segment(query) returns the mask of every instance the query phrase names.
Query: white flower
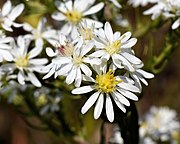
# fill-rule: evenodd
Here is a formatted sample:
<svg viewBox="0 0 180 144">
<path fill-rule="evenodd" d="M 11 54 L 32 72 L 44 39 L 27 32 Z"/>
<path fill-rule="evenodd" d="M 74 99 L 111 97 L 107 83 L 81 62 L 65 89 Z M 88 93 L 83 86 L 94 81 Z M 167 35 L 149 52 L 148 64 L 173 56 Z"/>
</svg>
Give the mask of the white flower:
<svg viewBox="0 0 180 144">
<path fill-rule="evenodd" d="M 14 39 L 10 37 L 6 37 L 5 35 L 0 35 L 0 62 L 2 62 L 4 60 L 8 61 L 12 61 L 13 59 L 12 55 L 11 55 L 10 51 L 12 47 L 10 44 L 13 40 Z"/>
<path fill-rule="evenodd" d="M 101 57 L 101 59 L 108 61 L 111 57 L 112 59 L 113 64 L 119 68 L 124 68 L 130 71 L 134 71 L 135 70 L 132 65 L 133 64 L 140 64 L 142 63 L 140 59 L 134 56 L 132 52 L 131 51 L 131 47 L 135 45 L 137 41 L 137 39 L 135 38 L 128 39 L 131 37 L 131 33 L 129 32 L 127 32 L 121 36 L 120 32 L 116 32 L 113 34 L 112 28 L 108 22 L 106 22 L 104 27 L 104 31 L 103 29 L 99 29 L 99 32 L 98 30 L 95 46 L 96 44 L 96 51 L 89 56 L 97 57 Z"/>
<path fill-rule="evenodd" d="M 97 66 L 93 65 L 93 67 L 97 73 L 96 77 L 95 79 L 91 77 L 87 76 L 84 76 L 83 80 L 91 82 L 92 84 L 73 89 L 72 92 L 74 94 L 84 94 L 92 91 L 96 91 L 89 98 L 84 105 L 81 110 L 82 114 L 86 113 L 93 104 L 95 104 L 94 115 L 94 119 L 98 119 L 101 114 L 103 108 L 104 102 L 105 104 L 106 114 L 109 121 L 112 122 L 114 121 L 114 112 L 113 108 L 112 99 L 113 99 L 117 106 L 124 112 L 126 112 L 124 105 L 129 106 L 130 106 L 130 102 L 127 100 L 130 99 L 136 101 L 138 100 L 138 97 L 134 94 L 131 92 L 139 92 L 139 89 L 133 85 L 133 81 L 128 78 L 124 76 L 116 76 L 114 75 L 115 71 L 112 69 L 106 70 L 107 68 L 106 63 L 105 65 Z"/>
<path fill-rule="evenodd" d="M 178 120 L 177 119 L 177 115 L 176 111 L 173 110 L 167 107 L 156 107 L 154 105 L 146 115 L 141 127 L 140 128 L 140 135 L 142 139 L 147 136 L 152 138 L 152 139 L 156 141 L 160 140 L 161 142 L 166 141 L 172 140 L 173 139 L 172 136 L 174 132 L 178 132 L 180 129 L 180 124 Z"/>
<path fill-rule="evenodd" d="M 160 0 L 155 2 L 157 3 L 154 6 L 147 10 L 142 14 L 147 15 L 153 14 L 152 15 L 151 17 L 152 19 L 153 20 L 160 16 L 161 14 L 165 19 L 172 18 L 173 18 L 174 21 L 172 25 L 172 29 L 175 29 L 179 27 L 180 23 L 180 0 L 175 0 L 177 1 L 171 0 Z"/>
<path fill-rule="evenodd" d="M 16 27 L 20 27 L 22 25 L 14 22 L 14 21 L 22 12 L 24 8 L 24 6 L 25 5 L 21 4 L 18 5 L 13 8 L 10 0 L 7 0 L 7 1 L 2 8 L 2 10 L 0 10 L 0 23 L 3 28 L 8 31 L 12 31 L 11 32 L 13 31 L 11 27 L 12 26 Z"/>
<path fill-rule="evenodd" d="M 121 137 L 121 133 L 119 127 L 116 126 L 113 131 L 113 136 L 112 137 L 109 141 L 110 144 L 124 144 L 123 138 Z"/>
<path fill-rule="evenodd" d="M 17 79 L 20 84 L 24 85 L 25 83 L 25 81 L 29 81 L 34 85 L 38 87 L 41 87 L 41 83 L 40 82 L 37 78 L 33 72 L 41 72 L 40 70 L 43 66 L 43 65 L 47 63 L 47 59 L 43 58 L 33 58 L 40 54 L 42 50 L 42 45 L 38 46 L 34 48 L 28 52 L 28 49 L 30 41 L 29 39 L 25 39 L 24 37 L 20 36 L 17 39 L 17 46 L 14 42 L 13 48 L 11 52 L 13 56 L 13 63 L 9 63 L 2 65 L 2 69 L 5 70 L 15 71 L 16 69 L 18 70 Z"/>
<path fill-rule="evenodd" d="M 86 16 L 91 15 L 96 13 L 102 9 L 104 5 L 105 4 L 101 2 L 94 6 L 91 6 L 94 4 L 95 0 L 75 0 L 74 2 L 71 0 L 69 0 L 63 3 L 63 2 L 56 1 L 55 4 L 57 7 L 59 12 L 56 12 L 52 14 L 52 18 L 58 21 L 67 21 L 67 23 L 62 27 L 61 32 L 66 35 L 71 34 L 72 37 L 76 37 L 77 33 L 77 30 L 76 27 L 78 23 L 85 19 L 90 26 L 93 22 L 96 28 L 98 28 L 103 26 L 103 24 L 102 23 L 95 20 L 89 19 L 90 18 L 85 18 Z"/>
<path fill-rule="evenodd" d="M 129 72 L 129 73 L 131 77 L 134 81 L 135 82 L 135 86 L 137 86 L 141 91 L 142 89 L 141 82 L 145 84 L 147 87 L 148 83 L 145 79 L 145 78 L 148 79 L 154 78 L 154 75 L 151 73 L 145 71 L 141 69 L 143 66 L 143 64 L 138 64 L 140 65 L 134 65 L 132 66 L 136 69 L 135 70 L 134 72 Z"/>
<path fill-rule="evenodd" d="M 94 45 L 94 41 L 92 41 L 92 40 L 84 44 L 83 39 L 84 38 L 80 37 L 78 43 L 76 44 L 66 41 L 66 37 L 63 35 L 61 35 L 59 41 L 60 39 L 60 44 L 55 52 L 53 52 L 53 50 L 49 48 L 46 49 L 47 54 L 50 56 L 58 56 L 52 60 L 52 64 L 48 65 L 50 67 L 49 69 L 49 73 L 43 78 L 47 78 L 49 77 L 53 74 L 55 73 L 57 77 L 61 75 L 66 76 L 66 83 L 69 84 L 73 83 L 75 80 L 75 86 L 78 87 L 80 86 L 82 78 L 82 72 L 87 75 L 90 76 L 91 76 L 92 72 L 88 66 L 87 67 L 87 63 L 95 64 L 99 64 L 102 62 L 96 58 L 97 59 L 89 58 L 85 55 L 92 49 Z M 58 69 L 57 67 L 58 65 Z"/>
<path fill-rule="evenodd" d="M 133 6 L 133 7 L 144 6 L 145 6 L 149 3 L 153 3 L 159 1 L 157 0 L 130 0 L 127 2 Z"/>
<path fill-rule="evenodd" d="M 55 40 L 57 36 L 57 34 L 56 30 L 50 28 L 46 28 L 45 25 L 46 25 L 46 21 L 47 21 L 45 17 L 42 17 L 39 21 L 38 26 L 37 24 L 37 28 L 33 28 L 31 25 L 27 23 L 23 24 L 24 31 L 25 30 L 29 32 L 30 32 L 32 33 L 27 36 L 30 37 L 30 38 L 35 40 L 36 41 L 36 45 L 38 46 L 41 42 L 42 44 L 43 43 L 43 39 L 44 39 L 50 43 L 51 44 L 55 44 L 56 40 Z M 39 41 L 40 43 L 37 43 Z"/>
</svg>

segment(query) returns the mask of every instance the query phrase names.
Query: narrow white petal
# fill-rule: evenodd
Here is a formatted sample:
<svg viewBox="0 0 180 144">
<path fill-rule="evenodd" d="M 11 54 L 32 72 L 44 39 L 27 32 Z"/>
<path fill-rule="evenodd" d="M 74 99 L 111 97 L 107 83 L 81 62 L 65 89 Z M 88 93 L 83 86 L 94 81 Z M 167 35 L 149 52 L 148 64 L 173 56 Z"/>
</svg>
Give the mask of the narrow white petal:
<svg viewBox="0 0 180 144">
<path fill-rule="evenodd" d="M 134 94 L 128 91 L 124 90 L 119 90 L 120 93 L 126 97 L 132 100 L 137 101 L 138 99 L 138 97 Z"/>
<path fill-rule="evenodd" d="M 128 90 L 134 92 L 138 92 L 139 93 L 140 92 L 139 88 L 136 87 L 136 86 L 126 83 L 122 82 L 118 84 L 118 86 L 126 90 Z"/>
<path fill-rule="evenodd" d="M 112 55 L 112 58 L 114 65 L 120 69 L 124 68 L 122 65 L 122 63 L 120 59 L 117 59 L 116 55 L 114 55 L 116 56 Z"/>
<path fill-rule="evenodd" d="M 35 85 L 37 87 L 41 87 L 41 83 L 40 82 L 34 74 L 35 73 L 30 72 L 26 73 L 28 74 L 29 79 L 33 85 Z"/>
<path fill-rule="evenodd" d="M 0 50 L 0 54 L 1 52 L 0 56 L 2 53 L 2 57 L 7 61 L 12 61 L 13 59 L 13 57 L 9 51 L 5 50 Z"/>
<path fill-rule="evenodd" d="M 75 84 L 74 82 L 75 87 L 80 87 L 82 79 L 82 74 L 80 68 L 78 66 L 76 74 Z"/>
<path fill-rule="evenodd" d="M 104 97 L 102 93 L 101 93 L 96 103 L 94 111 L 94 118 L 97 119 L 98 119 L 101 114 L 103 108 L 104 102 Z"/>
<path fill-rule="evenodd" d="M 94 46 L 94 42 L 92 41 L 87 44 L 88 45 L 83 46 L 81 53 L 81 56 L 83 56 L 89 52 L 93 47 Z"/>
<path fill-rule="evenodd" d="M 142 90 L 142 88 L 139 78 L 135 75 L 137 74 L 132 73 L 130 74 L 132 78 L 134 81 L 135 86 L 139 88 L 141 93 Z"/>
<path fill-rule="evenodd" d="M 24 23 L 23 26 L 23 28 L 25 31 L 32 32 L 34 28 L 29 24 L 28 23 Z"/>
<path fill-rule="evenodd" d="M 57 8 L 60 12 L 65 13 L 67 12 L 67 9 L 64 3 L 59 1 L 55 1 L 55 4 Z"/>
<path fill-rule="evenodd" d="M 13 9 L 9 15 L 8 16 L 10 20 L 14 21 L 22 12 L 24 8 L 24 4 L 20 4 L 15 7 Z"/>
<path fill-rule="evenodd" d="M 26 84 L 25 83 L 25 77 L 23 72 L 21 71 L 19 71 L 17 77 L 18 82 L 22 85 Z"/>
<path fill-rule="evenodd" d="M 124 106 L 118 99 L 115 94 L 112 93 L 112 96 L 117 106 L 118 106 L 125 114 L 126 110 Z"/>
<path fill-rule="evenodd" d="M 10 11 L 12 7 L 11 1 L 9 0 L 7 0 L 7 1 L 2 8 L 2 16 L 7 16 L 5 15 L 9 14 Z"/>
<path fill-rule="evenodd" d="M 45 25 L 47 21 L 45 17 L 42 17 L 39 21 L 37 28 L 37 31 L 41 32 L 42 34 L 42 32 L 45 27 Z"/>
<path fill-rule="evenodd" d="M 66 82 L 68 85 L 72 83 L 73 83 L 74 79 L 75 81 L 76 75 L 76 70 L 75 66 L 73 66 L 66 78 Z"/>
<path fill-rule="evenodd" d="M 95 82 L 95 78 L 94 80 L 92 77 L 85 75 L 83 75 L 83 81 L 94 82 Z"/>
<path fill-rule="evenodd" d="M 88 10 L 83 13 L 83 16 L 90 15 L 96 13 L 101 10 L 104 6 L 104 3 L 102 2 L 100 3 L 99 3 L 96 5 L 92 7 Z"/>
<path fill-rule="evenodd" d="M 145 71 L 141 69 L 137 69 L 139 70 L 135 70 L 142 75 L 144 77 L 148 79 L 154 78 L 154 75 L 151 73 Z"/>
<path fill-rule="evenodd" d="M 106 114 L 109 121 L 112 122 L 114 121 L 114 113 L 113 106 L 110 96 L 107 96 L 106 99 Z"/>
<path fill-rule="evenodd" d="M 171 27 L 172 27 L 173 30 L 178 28 L 180 25 L 180 18 L 178 19 L 173 23 Z"/>
<path fill-rule="evenodd" d="M 67 64 L 64 66 L 59 70 L 58 69 L 58 74 L 59 76 L 63 75 L 67 73 L 70 73 L 68 72 L 72 69 L 73 65 L 74 64 Z"/>
<path fill-rule="evenodd" d="M 135 38 L 131 38 L 131 39 L 122 44 L 121 48 L 130 48 L 136 44 L 137 43 L 137 39 Z"/>
<path fill-rule="evenodd" d="M 127 32 L 125 33 L 120 37 L 121 41 L 121 43 L 123 43 L 127 41 L 131 36 L 131 32 Z"/>
<path fill-rule="evenodd" d="M 109 22 L 106 22 L 104 28 L 105 33 L 106 37 L 110 43 L 111 42 L 113 41 L 113 31 Z"/>
<path fill-rule="evenodd" d="M 93 58 L 85 57 L 87 58 L 83 58 L 83 62 L 86 63 L 90 63 L 88 64 L 95 65 L 93 64 L 97 65 L 100 65 L 101 64 L 101 60 L 98 58 Z"/>
<path fill-rule="evenodd" d="M 106 51 L 104 50 L 98 50 L 89 55 L 91 57 L 101 57 L 106 54 Z"/>
<path fill-rule="evenodd" d="M 121 55 L 122 55 L 129 61 L 134 64 L 141 64 L 142 62 L 140 59 L 135 56 L 131 54 L 126 52 L 122 52 Z"/>
<path fill-rule="evenodd" d="M 35 58 L 37 59 L 33 59 L 29 60 L 29 63 L 35 65 L 43 65 L 47 63 L 49 61 L 45 58 Z"/>
<path fill-rule="evenodd" d="M 48 73 L 42 78 L 45 79 L 46 79 L 52 76 L 55 72 L 55 67 L 56 66 L 52 67 Z"/>
<path fill-rule="evenodd" d="M 130 106 L 130 103 L 123 95 L 116 91 L 113 92 L 113 93 L 121 103 L 127 106 Z"/>
<path fill-rule="evenodd" d="M 84 21 L 87 21 L 88 25 L 93 25 L 94 23 L 95 28 L 99 28 L 103 27 L 103 23 L 98 21 L 87 18 L 83 18 Z"/>
<path fill-rule="evenodd" d="M 82 94 L 90 92 L 94 90 L 94 86 L 81 86 L 83 87 L 76 88 L 72 90 L 72 94 Z"/>
<path fill-rule="evenodd" d="M 62 21 L 66 19 L 66 16 L 63 14 L 59 12 L 54 12 L 52 15 L 52 17 L 53 19 L 58 21 Z"/>
<path fill-rule="evenodd" d="M 96 101 L 99 96 L 100 92 L 95 92 L 95 93 L 91 95 L 82 108 L 81 111 L 82 114 L 85 114 Z"/>
<path fill-rule="evenodd" d="M 39 46 L 38 48 L 38 46 L 34 48 L 29 52 L 29 59 L 32 58 L 33 58 L 39 55 L 41 52 L 43 48 L 44 47 Z"/>
<path fill-rule="evenodd" d="M 53 57 L 57 55 L 57 53 L 56 53 L 51 49 L 53 48 L 47 47 L 46 49 L 46 53 L 49 57 Z"/>
<path fill-rule="evenodd" d="M 120 32 L 115 32 L 113 36 L 113 41 L 116 41 L 120 39 Z"/>
<path fill-rule="evenodd" d="M 88 66 L 84 64 L 80 64 L 80 67 L 82 71 L 83 71 L 85 75 L 90 76 L 92 75 L 92 72 Z"/>
</svg>

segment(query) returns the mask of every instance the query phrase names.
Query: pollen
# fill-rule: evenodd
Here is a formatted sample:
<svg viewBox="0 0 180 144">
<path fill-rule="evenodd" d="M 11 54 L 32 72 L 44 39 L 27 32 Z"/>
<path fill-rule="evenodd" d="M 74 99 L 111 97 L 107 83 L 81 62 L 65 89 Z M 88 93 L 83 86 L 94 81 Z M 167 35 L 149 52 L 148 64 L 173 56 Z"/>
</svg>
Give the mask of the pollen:
<svg viewBox="0 0 180 144">
<path fill-rule="evenodd" d="M 77 24 L 81 21 L 82 17 L 82 13 L 77 10 L 73 10 L 69 11 L 66 13 L 65 14 L 67 21 L 71 22 L 69 23 Z"/>
<path fill-rule="evenodd" d="M 113 42 L 106 46 L 105 49 L 110 55 L 120 52 L 121 46 L 121 40 L 120 40 Z"/>
<path fill-rule="evenodd" d="M 24 56 L 21 56 L 16 59 L 15 62 L 16 67 L 20 68 L 24 68 L 28 67 L 29 63 L 28 55 Z"/>
<path fill-rule="evenodd" d="M 77 65 L 83 64 L 82 63 L 82 57 L 81 57 L 74 55 L 73 56 L 73 62 Z"/>
<path fill-rule="evenodd" d="M 102 92 L 109 93 L 113 92 L 116 88 L 116 85 L 121 82 L 123 81 L 121 80 L 116 80 L 115 76 L 114 75 L 114 71 L 110 69 L 106 74 L 101 75 L 97 75 L 96 77 L 96 81 L 98 90 Z"/>
</svg>

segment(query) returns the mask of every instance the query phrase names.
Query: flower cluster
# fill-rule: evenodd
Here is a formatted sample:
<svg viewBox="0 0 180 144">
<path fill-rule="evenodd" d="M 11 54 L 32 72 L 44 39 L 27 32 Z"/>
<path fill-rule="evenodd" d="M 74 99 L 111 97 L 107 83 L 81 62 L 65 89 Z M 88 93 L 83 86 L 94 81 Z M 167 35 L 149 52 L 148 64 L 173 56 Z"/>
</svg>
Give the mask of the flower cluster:
<svg viewBox="0 0 180 144">
<path fill-rule="evenodd" d="M 171 0 L 156 0 L 154 3 L 155 5 L 149 9 L 144 12 L 144 15 L 151 15 L 152 13 L 151 19 L 152 17 L 152 21 L 153 20 L 162 15 L 165 19 L 172 18 L 174 22 L 173 21 L 172 28 L 173 29 L 177 29 L 180 25 L 180 0 L 175 0 L 177 1 Z"/>
</svg>

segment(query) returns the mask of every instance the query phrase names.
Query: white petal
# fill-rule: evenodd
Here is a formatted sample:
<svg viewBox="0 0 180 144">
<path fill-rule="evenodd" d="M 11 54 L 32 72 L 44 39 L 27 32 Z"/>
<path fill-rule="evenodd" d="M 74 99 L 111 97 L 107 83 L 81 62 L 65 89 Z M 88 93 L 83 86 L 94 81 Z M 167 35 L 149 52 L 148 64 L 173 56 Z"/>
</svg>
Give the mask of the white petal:
<svg viewBox="0 0 180 144">
<path fill-rule="evenodd" d="M 83 46 L 81 53 L 81 56 L 83 56 L 89 52 L 93 47 L 94 46 L 94 42 L 92 41 L 87 44 L 88 45 Z"/>
<path fill-rule="evenodd" d="M 22 85 L 26 84 L 25 83 L 25 77 L 22 71 L 19 71 L 17 77 L 18 82 Z"/>
<path fill-rule="evenodd" d="M 113 31 L 109 22 L 106 22 L 104 28 L 105 33 L 106 37 L 109 41 L 110 42 L 114 41 L 113 40 Z"/>
<path fill-rule="evenodd" d="M 114 121 L 114 113 L 113 106 L 110 96 L 107 96 L 106 99 L 106 114 L 109 121 L 112 122 Z"/>
<path fill-rule="evenodd" d="M 66 82 L 68 85 L 72 83 L 73 83 L 74 79 L 75 81 L 76 75 L 76 70 L 75 66 L 73 66 L 66 78 Z"/>
<path fill-rule="evenodd" d="M 98 21 L 87 18 L 83 18 L 84 21 L 87 21 L 88 25 L 94 25 L 96 29 L 97 28 L 101 28 L 103 25 L 104 24 Z"/>
<path fill-rule="evenodd" d="M 139 88 L 138 88 L 135 86 L 127 83 L 121 82 L 117 85 L 120 87 L 126 90 L 128 90 L 134 92 L 138 92 L 139 93 L 140 92 Z"/>
<path fill-rule="evenodd" d="M 33 85 L 35 85 L 37 87 L 41 87 L 41 83 L 40 82 L 34 74 L 34 73 L 29 72 L 27 73 L 29 78 L 29 79 Z"/>
<path fill-rule="evenodd" d="M 12 32 L 13 30 L 11 27 L 3 23 L 1 24 L 3 28 L 7 31 L 8 31 Z"/>
<path fill-rule="evenodd" d="M 101 64 L 101 60 L 98 58 L 93 58 L 85 57 L 87 58 L 83 58 L 83 62 L 86 63 L 90 63 L 88 64 L 95 65 L 93 64 L 97 65 L 100 65 Z"/>
<path fill-rule="evenodd" d="M 40 46 L 38 48 L 38 46 L 34 48 L 29 52 L 29 59 L 32 58 L 33 58 L 39 55 L 41 52 L 43 48 L 44 47 Z"/>
<path fill-rule="evenodd" d="M 172 28 L 173 30 L 178 28 L 180 25 L 180 18 L 178 19 L 173 23 Z"/>
<path fill-rule="evenodd" d="M 86 102 L 82 108 L 81 111 L 82 114 L 85 114 L 96 101 L 99 96 L 100 92 L 95 92 L 95 93 L 90 96 L 90 97 Z"/>
<path fill-rule="evenodd" d="M 7 0 L 7 1 L 4 5 L 2 9 L 2 16 L 7 16 L 5 15 L 9 14 L 10 11 L 12 7 L 11 1 L 9 0 Z"/>
<path fill-rule="evenodd" d="M 140 69 L 137 69 L 139 70 L 135 70 L 142 75 L 144 77 L 148 79 L 154 78 L 154 75 L 153 74 Z"/>
<path fill-rule="evenodd" d="M 118 92 L 116 91 L 112 92 L 112 94 L 114 94 L 121 103 L 127 106 L 130 106 L 130 102 L 122 95 Z"/>
<path fill-rule="evenodd" d="M 69 33 L 72 31 L 73 25 L 68 23 L 67 23 L 61 28 L 60 32 L 64 34 L 65 35 L 71 34 Z"/>
<path fill-rule="evenodd" d="M 118 99 L 116 96 L 116 94 L 115 96 L 112 92 L 112 96 L 117 106 L 118 106 L 125 114 L 126 110 L 124 106 Z"/>
<path fill-rule="evenodd" d="M 83 87 L 75 88 L 76 89 L 72 90 L 72 94 L 82 94 L 90 92 L 94 90 L 94 87 L 92 86 L 81 86 Z"/>
<path fill-rule="evenodd" d="M 113 36 L 113 41 L 116 41 L 120 39 L 120 32 L 115 32 Z"/>
<path fill-rule="evenodd" d="M 133 55 L 126 52 L 122 52 L 121 55 L 122 55 L 129 61 L 134 64 L 141 64 L 142 62 L 140 59 Z"/>
<path fill-rule="evenodd" d="M 86 75 L 83 75 L 83 81 L 94 82 L 95 82 L 95 78 L 94 80 L 93 78 Z"/>
<path fill-rule="evenodd" d="M 138 99 L 138 97 L 134 94 L 128 91 L 122 90 L 120 90 L 118 91 L 126 97 L 132 100 L 137 101 Z"/>
<path fill-rule="evenodd" d="M 42 32 L 45 27 L 45 25 L 47 21 L 45 17 L 42 17 L 39 21 L 37 28 L 37 31 L 41 32 L 42 34 Z"/>
<path fill-rule="evenodd" d="M 24 4 L 20 4 L 15 7 L 13 9 L 9 15 L 8 14 L 9 19 L 11 19 L 13 21 L 21 14 L 24 8 Z"/>
<path fill-rule="evenodd" d="M 102 93 L 101 93 L 96 103 L 94 111 L 94 118 L 97 119 L 98 119 L 101 114 L 103 108 L 104 102 L 104 97 Z"/>
<path fill-rule="evenodd" d="M 52 14 L 52 18 L 58 21 L 62 21 L 66 19 L 66 16 L 63 14 L 59 12 L 55 12 Z"/>
<path fill-rule="evenodd" d="M 56 66 L 52 67 L 48 73 L 42 78 L 45 79 L 46 79 L 52 76 L 55 72 L 55 67 Z"/>
<path fill-rule="evenodd" d="M 59 76 L 63 75 L 67 73 L 70 73 L 68 72 L 72 69 L 73 65 L 74 64 L 67 64 L 64 66 L 59 70 L 58 69 L 58 74 Z"/>
<path fill-rule="evenodd" d="M 90 15 L 96 13 L 101 10 L 104 6 L 104 3 L 102 2 L 100 3 L 99 3 L 96 5 L 92 7 L 88 10 L 83 13 L 83 16 Z"/>
<path fill-rule="evenodd" d="M 113 54 L 112 57 L 112 58 L 114 65 L 120 69 L 124 68 L 122 65 L 122 64 L 121 60 L 117 59 L 115 55 L 115 58 Z"/>
<path fill-rule="evenodd" d="M 82 71 L 83 71 L 85 75 L 90 76 L 92 75 L 92 72 L 88 66 L 84 64 L 80 64 L 80 67 Z"/>
<path fill-rule="evenodd" d="M 123 43 L 127 41 L 131 36 L 131 32 L 127 32 L 125 33 L 120 37 L 121 43 Z"/>
<path fill-rule="evenodd" d="M 23 28 L 25 31 L 32 32 L 34 28 L 29 24 L 28 23 L 24 23 L 23 26 Z"/>
<path fill-rule="evenodd" d="M 64 3 L 59 1 L 55 1 L 55 4 L 59 11 L 63 12 L 61 13 L 66 13 L 67 11 L 67 9 Z"/>
<path fill-rule="evenodd" d="M 0 56 L 2 53 L 3 58 L 7 61 L 12 61 L 13 59 L 13 57 L 9 51 L 5 50 L 0 50 L 0 54 L 1 52 Z"/>
<path fill-rule="evenodd" d="M 101 57 L 106 54 L 106 51 L 104 50 L 98 50 L 89 55 L 91 57 Z"/>
<path fill-rule="evenodd" d="M 43 65 L 47 63 L 49 61 L 45 58 L 36 58 L 38 59 L 33 59 L 29 60 L 29 63 L 35 65 Z"/>
<path fill-rule="evenodd" d="M 75 84 L 74 82 L 75 87 L 80 87 L 82 79 L 82 74 L 80 68 L 78 66 L 76 74 Z"/>
<path fill-rule="evenodd" d="M 46 49 L 46 53 L 49 57 L 53 57 L 57 55 L 57 53 L 56 53 L 51 49 L 53 48 L 47 47 Z"/>
<path fill-rule="evenodd" d="M 137 43 L 137 39 L 136 38 L 132 38 L 126 42 L 122 44 L 121 48 L 130 48 L 136 44 Z"/>
</svg>

